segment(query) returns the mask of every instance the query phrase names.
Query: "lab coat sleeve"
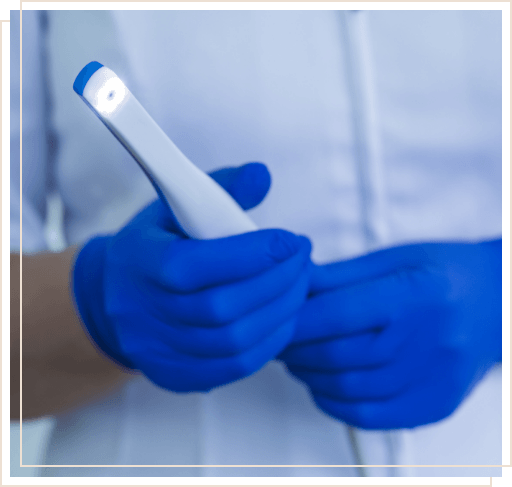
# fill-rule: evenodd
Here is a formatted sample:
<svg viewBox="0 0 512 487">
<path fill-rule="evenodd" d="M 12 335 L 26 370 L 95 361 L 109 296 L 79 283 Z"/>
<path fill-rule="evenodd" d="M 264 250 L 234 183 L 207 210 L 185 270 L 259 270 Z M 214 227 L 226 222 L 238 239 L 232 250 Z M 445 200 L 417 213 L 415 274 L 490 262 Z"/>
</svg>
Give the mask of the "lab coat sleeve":
<svg viewBox="0 0 512 487">
<path fill-rule="evenodd" d="M 22 80 L 23 84 L 22 115 L 22 127 L 20 131 L 20 12 L 11 11 L 11 64 L 10 81 L 11 85 L 10 112 L 11 133 L 10 139 L 10 252 L 20 252 L 20 240 L 21 232 L 23 252 L 31 253 L 48 249 L 45 236 L 46 197 L 48 186 L 48 152 L 47 122 L 48 116 L 46 112 L 48 101 L 45 97 L 44 54 L 44 17 L 41 11 L 24 11 L 22 18 Z M 20 134 L 22 130 L 22 161 L 20 161 Z M 22 233 L 20 228 L 20 215 L 22 215 Z M 22 175 L 19 173 L 22 166 Z"/>
</svg>

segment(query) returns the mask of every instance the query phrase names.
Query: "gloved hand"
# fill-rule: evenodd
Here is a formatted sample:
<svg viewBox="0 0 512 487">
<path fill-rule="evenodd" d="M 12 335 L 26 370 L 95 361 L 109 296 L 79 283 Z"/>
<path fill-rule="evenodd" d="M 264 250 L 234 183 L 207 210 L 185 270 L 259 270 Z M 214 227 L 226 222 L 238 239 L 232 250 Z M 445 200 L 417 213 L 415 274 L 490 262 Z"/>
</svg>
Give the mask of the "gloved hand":
<svg viewBox="0 0 512 487">
<path fill-rule="evenodd" d="M 293 342 L 280 356 L 292 373 L 307 384 L 317 405 L 326 413 L 351 425 L 367 429 L 409 428 L 437 421 L 451 414 L 492 365 L 501 361 L 502 297 L 501 274 L 501 240 L 476 244 L 448 243 L 412 245 L 388 249 L 355 259 L 314 268 L 311 275 L 310 296 L 300 314 Z"/>
<path fill-rule="evenodd" d="M 102 236 L 92 239 L 79 252 L 73 271 L 73 286 L 75 301 L 83 322 L 93 340 L 103 352 L 126 367 L 139 370 L 158 386 L 177 392 L 204 391 L 251 375 L 282 351 L 294 335 L 297 312 L 304 303 L 309 284 L 308 262 L 311 248 L 309 240 L 283 230 L 262 230 L 226 238 L 200 241 L 184 238 L 171 211 L 158 199 L 143 210 L 115 235 Z M 270 177 L 264 164 L 252 163 L 236 169 L 223 169 L 211 175 L 246 209 L 256 206 L 268 192 Z"/>
</svg>

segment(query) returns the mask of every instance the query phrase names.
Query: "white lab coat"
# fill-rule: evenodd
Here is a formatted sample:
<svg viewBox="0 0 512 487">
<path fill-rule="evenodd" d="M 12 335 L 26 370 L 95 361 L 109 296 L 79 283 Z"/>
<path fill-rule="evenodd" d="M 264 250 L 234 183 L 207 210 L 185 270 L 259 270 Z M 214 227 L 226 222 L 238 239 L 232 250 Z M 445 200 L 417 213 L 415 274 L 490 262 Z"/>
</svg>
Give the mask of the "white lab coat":
<svg viewBox="0 0 512 487">
<path fill-rule="evenodd" d="M 227 11 L 133 12 L 51 11 L 46 15 L 23 12 L 23 251 L 36 252 L 45 249 L 44 226 L 47 194 L 56 191 L 64 204 L 64 233 L 68 244 L 83 242 L 97 233 L 115 231 L 156 194 L 132 159 L 72 90 L 73 79 L 87 62 L 97 60 L 115 71 L 182 151 L 204 171 L 256 160 L 267 163 L 274 181 L 268 197 L 251 215 L 259 227 L 281 227 L 311 237 L 315 262 L 330 262 L 403 242 L 498 237 L 501 231 L 501 12 L 456 12 Z M 142 377 L 131 381 L 118 393 L 58 417 L 44 460 L 47 465 L 322 465 L 316 468 L 45 468 L 44 476 L 103 476 L 246 475 L 357 476 L 357 469 L 328 467 L 355 463 L 346 425 L 318 411 L 305 388 L 274 361 L 253 376 L 205 394 L 180 395 L 161 390 Z M 501 371 L 496 366 L 451 417 L 439 423 L 403 432 L 357 432 L 357 438 L 366 464 L 501 464 Z M 19 250 L 19 167 L 16 77 L 20 70 L 12 66 L 11 250 Z M 368 475 L 500 475 L 495 469 L 403 469 L 369 468 Z M 15 14 L 10 25 L 14 44 L 17 31 Z"/>
</svg>

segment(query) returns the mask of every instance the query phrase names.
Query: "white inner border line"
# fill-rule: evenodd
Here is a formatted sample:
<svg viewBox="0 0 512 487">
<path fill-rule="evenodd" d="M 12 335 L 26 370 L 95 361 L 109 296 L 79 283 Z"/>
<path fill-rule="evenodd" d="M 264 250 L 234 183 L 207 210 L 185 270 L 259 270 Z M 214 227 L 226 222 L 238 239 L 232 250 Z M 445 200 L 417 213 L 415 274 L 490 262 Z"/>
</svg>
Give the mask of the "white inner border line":
<svg viewBox="0 0 512 487">
<path fill-rule="evenodd" d="M 20 467 L 23 467 L 22 458 L 22 426 L 23 422 L 22 411 L 22 253 L 23 255 L 22 246 L 22 193 L 22 143 L 23 139 L 22 120 L 22 50 L 22 2 L 20 2 L 20 272 L 20 290 L 19 294 L 20 302 L 20 379 Z"/>
</svg>

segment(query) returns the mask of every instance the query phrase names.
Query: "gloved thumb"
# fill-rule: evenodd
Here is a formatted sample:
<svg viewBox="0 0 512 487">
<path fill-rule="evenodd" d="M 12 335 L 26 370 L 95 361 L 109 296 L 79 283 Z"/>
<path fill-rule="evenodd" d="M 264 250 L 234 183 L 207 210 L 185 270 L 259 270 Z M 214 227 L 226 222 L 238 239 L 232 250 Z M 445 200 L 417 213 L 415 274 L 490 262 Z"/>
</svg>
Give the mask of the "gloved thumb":
<svg viewBox="0 0 512 487">
<path fill-rule="evenodd" d="M 217 170 L 209 175 L 230 194 L 245 211 L 258 205 L 264 198 L 268 192 L 271 184 L 271 177 L 269 172 L 265 165 L 261 163 L 253 162 L 237 167 L 229 167 Z"/>
</svg>

